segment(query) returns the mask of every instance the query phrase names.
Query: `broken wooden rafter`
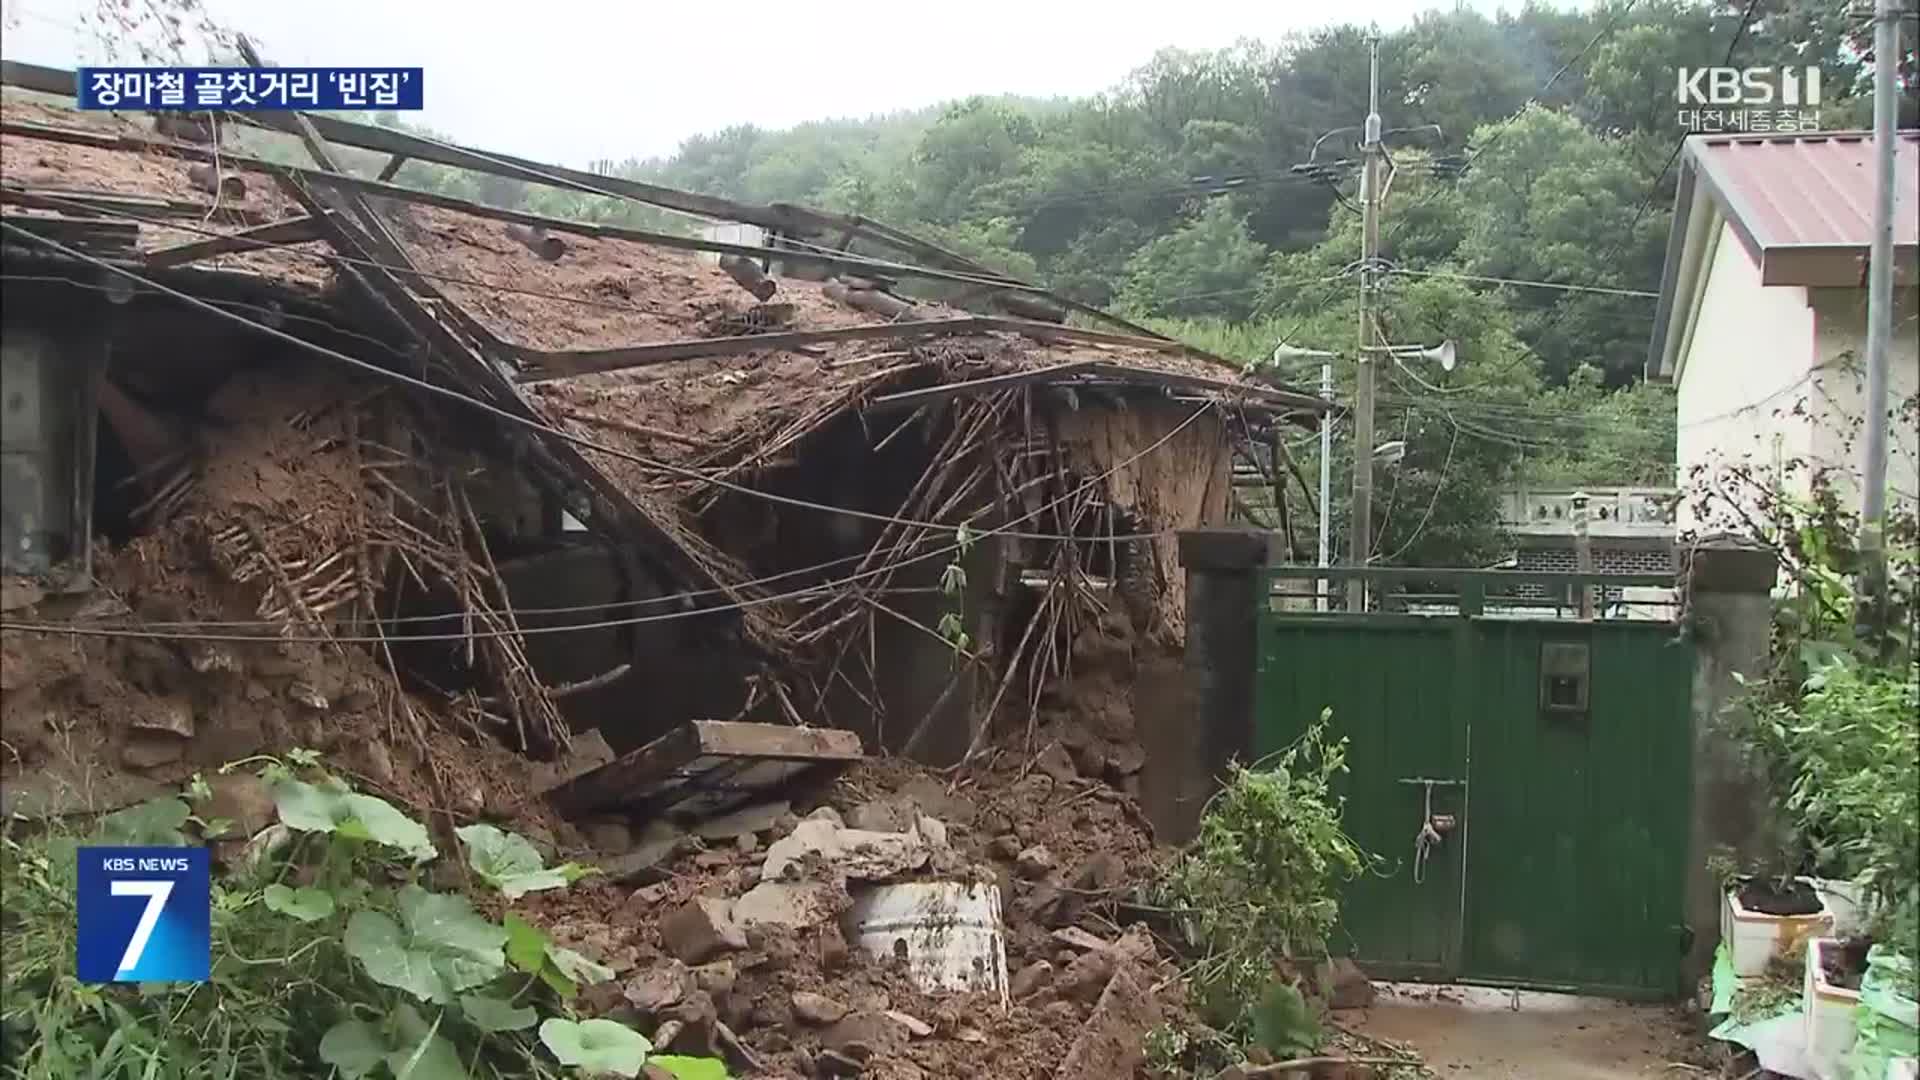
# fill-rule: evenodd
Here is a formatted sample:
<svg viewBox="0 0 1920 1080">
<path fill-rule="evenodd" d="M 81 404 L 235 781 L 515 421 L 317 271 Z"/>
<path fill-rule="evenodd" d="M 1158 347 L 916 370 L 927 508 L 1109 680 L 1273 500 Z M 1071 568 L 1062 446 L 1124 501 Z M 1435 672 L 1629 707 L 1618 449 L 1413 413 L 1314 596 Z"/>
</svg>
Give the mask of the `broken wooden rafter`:
<svg viewBox="0 0 1920 1080">
<path fill-rule="evenodd" d="M 12 184 L 0 185 L 0 202 L 63 213 L 159 217 L 204 218 L 215 215 L 253 225 L 261 224 L 265 220 L 259 212 L 232 207 L 218 207 L 205 203 L 90 189 L 33 188 Z"/>
<path fill-rule="evenodd" d="M 383 182 L 391 182 L 398 172 L 410 159 L 408 155 L 396 153 L 392 155 L 382 168 L 376 178 Z"/>
<path fill-rule="evenodd" d="M 562 815 L 571 818 L 605 811 L 645 811 L 659 816 L 672 812 L 694 816 L 719 813 L 766 794 L 806 773 L 829 775 L 862 758 L 859 736 L 851 731 L 718 721 L 690 721 L 617 759 L 569 779 L 547 792 L 547 798 Z"/>
<path fill-rule="evenodd" d="M 302 243 L 320 239 L 322 234 L 319 223 L 307 216 L 300 216 L 220 236 L 207 238 L 155 250 L 145 255 L 144 262 L 149 269 L 158 269 L 186 265 L 212 256 L 254 250 L 260 247 Z"/>
<path fill-rule="evenodd" d="M 719 265 L 734 281 L 763 303 L 771 299 L 778 287 L 776 282 L 766 274 L 755 260 L 740 255 L 729 254 L 720 256 Z"/>
</svg>

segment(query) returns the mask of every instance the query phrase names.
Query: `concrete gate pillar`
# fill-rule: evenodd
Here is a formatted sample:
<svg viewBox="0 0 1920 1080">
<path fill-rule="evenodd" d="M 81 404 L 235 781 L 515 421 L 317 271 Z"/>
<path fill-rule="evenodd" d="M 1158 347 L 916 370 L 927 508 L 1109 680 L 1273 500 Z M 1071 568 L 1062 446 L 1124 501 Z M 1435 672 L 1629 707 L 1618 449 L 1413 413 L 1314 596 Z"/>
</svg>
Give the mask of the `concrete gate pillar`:
<svg viewBox="0 0 1920 1080">
<path fill-rule="evenodd" d="M 1274 533 L 1253 528 L 1209 528 L 1184 531 L 1179 535 L 1179 551 L 1187 582 L 1187 638 L 1185 648 L 1185 699 L 1182 710 L 1190 719 L 1188 723 L 1152 725 L 1143 734 L 1153 777 L 1144 798 L 1159 837 L 1173 843 L 1182 843 L 1194 836 L 1201 813 L 1230 760 L 1249 760 L 1255 741 L 1255 687 L 1259 622 L 1266 582 L 1264 570 L 1274 558 Z"/>
<path fill-rule="evenodd" d="M 1686 966 L 1690 978 L 1697 979 L 1709 972 L 1718 940 L 1720 887 L 1706 867 L 1708 857 L 1717 847 L 1728 846 L 1743 857 L 1763 855 L 1776 835 L 1776 821 L 1762 769 L 1746 746 L 1724 734 L 1723 718 L 1730 709 L 1741 708 L 1738 675 L 1752 681 L 1766 677 L 1771 665 L 1772 590 L 1778 577 L 1778 561 L 1772 551 L 1740 537 L 1721 535 L 1700 540 L 1693 551 L 1688 582 L 1689 622 L 1697 649 L 1692 695 L 1693 756 L 1686 918 L 1695 935 Z"/>
</svg>

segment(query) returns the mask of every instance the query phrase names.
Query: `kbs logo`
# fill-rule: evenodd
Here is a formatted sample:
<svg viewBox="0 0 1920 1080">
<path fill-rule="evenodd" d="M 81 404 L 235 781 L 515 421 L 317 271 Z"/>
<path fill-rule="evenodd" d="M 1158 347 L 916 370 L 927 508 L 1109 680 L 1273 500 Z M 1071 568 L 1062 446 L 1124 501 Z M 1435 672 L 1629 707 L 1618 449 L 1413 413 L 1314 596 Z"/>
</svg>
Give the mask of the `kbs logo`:
<svg viewBox="0 0 1920 1080">
<path fill-rule="evenodd" d="M 1821 71 L 1818 67 L 1794 68 L 1708 68 L 1677 68 L 1676 100 L 1680 104 L 1679 123 L 1690 131 L 1717 132 L 1788 132 L 1818 130 L 1820 122 L 1818 108 L 1821 102 Z"/>
<path fill-rule="evenodd" d="M 210 971 L 210 881 L 207 849 L 197 847 L 83 847 L 78 850 L 77 935 L 77 975 L 84 983 L 206 981 Z"/>
<path fill-rule="evenodd" d="M 1678 68 L 1676 100 L 1683 105 L 1748 105 L 1757 106 L 1818 107 L 1821 95 L 1819 67 L 1770 69 L 1766 68 Z"/>
</svg>

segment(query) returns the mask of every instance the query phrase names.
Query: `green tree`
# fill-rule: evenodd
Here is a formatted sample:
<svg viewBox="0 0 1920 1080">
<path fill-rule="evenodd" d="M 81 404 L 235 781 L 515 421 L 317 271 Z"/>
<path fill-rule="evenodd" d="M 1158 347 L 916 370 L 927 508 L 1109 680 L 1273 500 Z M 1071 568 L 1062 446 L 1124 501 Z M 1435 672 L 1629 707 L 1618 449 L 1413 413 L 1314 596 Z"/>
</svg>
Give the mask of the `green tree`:
<svg viewBox="0 0 1920 1080">
<path fill-rule="evenodd" d="M 1268 258 L 1268 249 L 1250 235 L 1245 219 L 1227 199 L 1208 201 L 1186 225 L 1145 245 L 1130 259 L 1118 301 L 1128 309 L 1148 313 L 1181 316 L 1216 314 L 1243 319 L 1252 309 L 1262 269 Z"/>
</svg>

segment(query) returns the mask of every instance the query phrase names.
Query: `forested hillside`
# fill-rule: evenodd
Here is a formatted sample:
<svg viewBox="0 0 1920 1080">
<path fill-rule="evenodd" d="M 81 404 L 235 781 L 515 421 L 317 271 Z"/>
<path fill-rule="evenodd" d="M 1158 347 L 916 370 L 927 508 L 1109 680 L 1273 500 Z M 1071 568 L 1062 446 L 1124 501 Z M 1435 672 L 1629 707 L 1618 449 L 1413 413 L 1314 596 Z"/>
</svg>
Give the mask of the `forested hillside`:
<svg viewBox="0 0 1920 1080">
<path fill-rule="evenodd" d="M 1380 483 L 1379 559 L 1455 563 L 1499 557 L 1493 495 L 1511 483 L 1672 484 L 1674 426 L 1669 391 L 1639 383 L 1670 217 L 1681 127 L 1675 96 L 1677 67 L 1821 65 L 1823 128 L 1864 128 L 1870 114 L 1866 25 L 1833 0 L 1610 0 L 1580 13 L 1532 6 L 1491 18 L 1468 10 L 1434 11 L 1381 39 L 1381 110 L 1396 164 L 1383 215 L 1381 256 L 1392 263 L 1381 310 L 1393 343 L 1456 342 L 1461 364 L 1448 376 L 1433 368 L 1383 370 L 1378 438 L 1406 440 L 1407 459 Z M 1367 111 L 1367 31 L 1337 24 L 1278 42 L 1247 41 L 1215 53 L 1162 52 L 1110 91 L 1083 99 L 1042 102 L 984 96 L 866 120 L 828 120 L 778 132 L 743 126 L 689 139 L 671 159 L 596 163 L 596 170 L 756 201 L 790 201 L 873 216 L 1248 363 L 1262 360 L 1278 342 L 1353 353 L 1359 228 L 1352 168 L 1294 171 L 1293 165 L 1355 158 L 1353 132 L 1315 142 L 1327 131 L 1359 124 Z M 531 198 L 545 212 L 666 223 L 655 211 L 547 190 Z M 509 205 L 529 200 L 525 189 L 503 180 L 498 191 L 466 193 Z M 1317 361 L 1280 373 L 1301 386 L 1318 383 Z M 1317 466 L 1317 445 L 1303 437 L 1303 465 Z M 1911 48 L 1901 72 L 1915 86 Z"/>
</svg>

